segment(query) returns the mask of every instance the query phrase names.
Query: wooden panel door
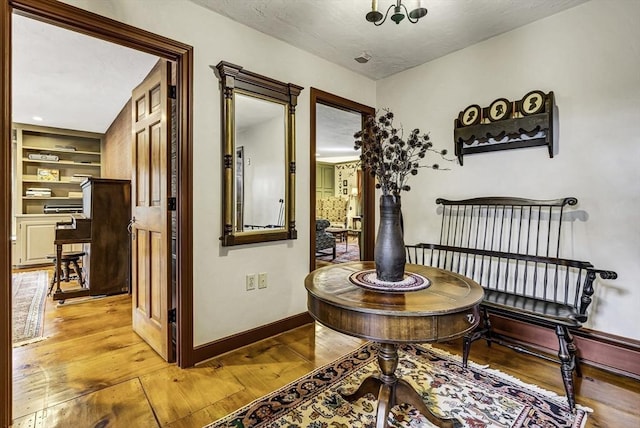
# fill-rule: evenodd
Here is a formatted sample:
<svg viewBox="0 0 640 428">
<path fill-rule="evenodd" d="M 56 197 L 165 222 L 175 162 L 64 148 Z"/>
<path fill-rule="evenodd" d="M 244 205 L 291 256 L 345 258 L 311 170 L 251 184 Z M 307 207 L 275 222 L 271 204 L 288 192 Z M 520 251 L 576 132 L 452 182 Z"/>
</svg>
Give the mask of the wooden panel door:
<svg viewBox="0 0 640 428">
<path fill-rule="evenodd" d="M 316 167 L 316 195 L 317 199 L 323 199 L 329 197 L 335 196 L 335 166 L 331 164 L 318 163 Z"/>
<path fill-rule="evenodd" d="M 171 344 L 171 331 L 168 316 L 171 293 L 170 269 L 168 197 L 168 184 L 170 177 L 168 170 L 168 151 L 170 124 L 168 90 L 169 62 L 161 60 L 144 82 L 134 89 L 132 97 L 132 125 L 133 129 L 132 174 L 132 294 L 133 328 L 155 351 L 168 361 L 173 361 L 174 357 Z"/>
</svg>

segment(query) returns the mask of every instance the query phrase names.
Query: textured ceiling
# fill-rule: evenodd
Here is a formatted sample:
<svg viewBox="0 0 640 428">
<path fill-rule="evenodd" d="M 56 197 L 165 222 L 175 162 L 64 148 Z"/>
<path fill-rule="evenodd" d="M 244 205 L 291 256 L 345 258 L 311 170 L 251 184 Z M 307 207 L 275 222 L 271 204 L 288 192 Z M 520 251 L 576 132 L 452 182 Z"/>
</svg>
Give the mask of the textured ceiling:
<svg viewBox="0 0 640 428">
<path fill-rule="evenodd" d="M 361 74 L 377 80 L 418 65 L 585 2 L 587 0 L 420 0 L 422 6 L 428 8 L 428 14 L 416 24 L 409 23 L 406 19 L 397 25 L 389 19 L 378 27 L 366 21 L 365 16 L 372 6 L 369 0 L 190 0 L 229 18 Z M 360 64 L 353 59 L 365 52 L 373 57 L 368 63 Z M 378 9 L 383 13 L 395 0 L 378 0 Z M 418 4 L 418 0 L 405 0 L 408 10 L 413 9 Z"/>
</svg>

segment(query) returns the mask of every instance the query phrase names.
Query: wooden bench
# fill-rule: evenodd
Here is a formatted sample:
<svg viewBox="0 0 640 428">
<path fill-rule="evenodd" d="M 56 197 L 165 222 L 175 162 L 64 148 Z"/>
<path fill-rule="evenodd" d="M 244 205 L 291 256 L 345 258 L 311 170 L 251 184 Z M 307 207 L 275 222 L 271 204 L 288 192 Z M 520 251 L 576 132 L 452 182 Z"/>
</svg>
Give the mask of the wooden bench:
<svg viewBox="0 0 640 428">
<path fill-rule="evenodd" d="M 573 383 L 573 372 L 581 376 L 577 355 L 578 351 L 570 331 L 579 328 L 587 320 L 597 275 L 604 279 L 617 279 L 616 272 L 597 269 L 589 262 L 560 258 L 561 238 L 566 234 L 562 225 L 576 219 L 576 211 L 569 216 L 565 207 L 577 205 L 577 199 L 572 197 L 553 200 L 536 200 L 500 197 L 488 197 L 454 201 L 439 198 L 435 202 L 441 206 L 442 220 L 439 244 L 422 243 L 406 246 L 409 263 L 429 265 L 458 273 L 473 279 L 484 287 L 485 295 L 481 308 L 483 320 L 474 332 L 465 336 L 463 342 L 463 362 L 466 367 L 471 346 L 475 340 L 484 339 L 488 344 L 497 343 L 518 351 L 560 363 L 561 372 L 569 406 L 575 410 L 575 397 Z M 558 359 L 536 351 L 512 337 L 497 333 L 491 329 L 491 314 L 554 329 L 559 342 Z"/>
</svg>

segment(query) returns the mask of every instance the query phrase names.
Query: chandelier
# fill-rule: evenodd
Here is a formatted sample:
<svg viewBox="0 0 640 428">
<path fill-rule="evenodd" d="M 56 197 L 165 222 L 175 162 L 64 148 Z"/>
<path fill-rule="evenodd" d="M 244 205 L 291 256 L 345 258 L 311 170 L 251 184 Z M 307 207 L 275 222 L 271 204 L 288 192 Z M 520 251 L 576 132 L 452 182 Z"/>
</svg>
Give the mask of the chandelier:
<svg viewBox="0 0 640 428">
<path fill-rule="evenodd" d="M 377 9 L 377 0 L 372 0 L 372 10 L 366 14 L 366 20 L 375 24 L 373 25 L 380 26 L 385 22 L 391 10 L 393 9 L 393 13 L 390 18 L 398 25 L 406 16 L 411 23 L 416 23 L 427 14 L 427 9 L 418 4 L 418 7 L 409 12 L 405 5 L 402 4 L 402 0 L 397 0 L 395 5 L 390 5 L 384 16 Z"/>
</svg>

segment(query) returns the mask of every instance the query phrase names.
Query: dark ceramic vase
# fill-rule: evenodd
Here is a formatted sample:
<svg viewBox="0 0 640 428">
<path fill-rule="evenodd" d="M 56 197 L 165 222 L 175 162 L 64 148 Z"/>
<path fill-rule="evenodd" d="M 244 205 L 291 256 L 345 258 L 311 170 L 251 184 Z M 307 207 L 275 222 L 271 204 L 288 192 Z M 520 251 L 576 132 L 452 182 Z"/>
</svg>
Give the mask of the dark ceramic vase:
<svg viewBox="0 0 640 428">
<path fill-rule="evenodd" d="M 398 282 L 403 280 L 406 260 L 406 256 L 401 223 L 401 204 L 399 196 L 387 195 L 380 196 L 380 221 L 375 246 L 374 258 L 376 269 L 377 278 L 382 281 L 393 282 Z"/>
</svg>

